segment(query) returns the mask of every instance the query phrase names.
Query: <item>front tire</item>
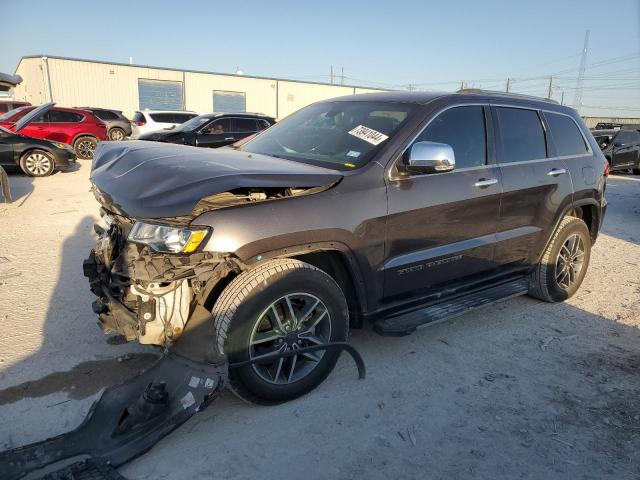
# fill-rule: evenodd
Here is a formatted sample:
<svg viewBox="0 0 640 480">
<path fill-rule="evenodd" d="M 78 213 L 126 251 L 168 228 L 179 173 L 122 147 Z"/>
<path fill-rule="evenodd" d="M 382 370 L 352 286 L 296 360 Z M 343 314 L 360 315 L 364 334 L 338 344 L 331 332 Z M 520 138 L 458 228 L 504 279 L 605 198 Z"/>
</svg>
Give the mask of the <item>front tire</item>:
<svg viewBox="0 0 640 480">
<path fill-rule="evenodd" d="M 121 141 L 125 139 L 126 135 L 124 130 L 120 128 L 116 127 L 115 127 L 110 130 L 108 134 L 111 141 Z"/>
<path fill-rule="evenodd" d="M 74 143 L 74 149 L 76 154 L 78 158 L 85 160 L 92 159 L 96 148 L 98 144 L 98 140 L 94 137 L 88 136 L 80 136 Z"/>
<path fill-rule="evenodd" d="M 345 341 L 348 333 L 348 308 L 343 292 L 329 275 L 313 266 L 295 259 L 275 259 L 264 263 L 242 273 L 229 284 L 217 300 L 212 311 L 216 336 L 217 348 L 233 363 L 256 359 L 264 355 L 293 350 L 307 346 Z M 321 350 L 230 370 L 229 374 L 230 386 L 233 392 L 243 399 L 257 404 L 275 404 L 294 399 L 316 388 L 332 371 L 341 352 L 330 350 Z"/>
<path fill-rule="evenodd" d="M 568 215 L 561 222 L 548 245 L 542 258 L 531 274 L 530 281 L 529 295 L 548 302 L 561 302 L 571 297 L 579 288 L 586 274 L 590 258 L 591 244 L 590 232 L 586 224 L 580 219 Z"/>
<path fill-rule="evenodd" d="M 33 177 L 43 177 L 51 175 L 54 172 L 55 164 L 53 157 L 47 152 L 43 150 L 31 150 L 23 155 L 20 160 L 20 167 L 26 175 Z"/>
</svg>

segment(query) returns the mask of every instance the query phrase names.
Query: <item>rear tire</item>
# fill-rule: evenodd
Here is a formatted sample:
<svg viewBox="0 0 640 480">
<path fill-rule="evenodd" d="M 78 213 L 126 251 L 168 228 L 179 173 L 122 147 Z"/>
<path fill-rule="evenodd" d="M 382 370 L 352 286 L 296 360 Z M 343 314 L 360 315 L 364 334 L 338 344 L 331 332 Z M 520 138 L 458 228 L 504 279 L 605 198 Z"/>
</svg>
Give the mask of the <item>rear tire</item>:
<svg viewBox="0 0 640 480">
<path fill-rule="evenodd" d="M 121 141 L 125 139 L 126 135 L 124 130 L 118 127 L 115 127 L 110 130 L 108 134 L 111 141 Z"/>
<path fill-rule="evenodd" d="M 294 350 L 306 346 L 347 340 L 348 331 L 348 308 L 343 292 L 334 280 L 326 273 L 311 265 L 295 259 L 277 259 L 268 261 L 242 273 L 228 285 L 217 300 L 212 310 L 217 347 L 225 355 L 230 363 L 241 362 L 274 352 Z M 309 354 L 292 356 L 286 359 L 229 370 L 229 378 L 231 390 L 242 399 L 259 404 L 275 404 L 294 399 L 316 388 L 332 371 L 341 352 L 330 350 L 324 351 L 320 350 Z"/>
<path fill-rule="evenodd" d="M 51 154 L 43 150 L 36 149 L 25 153 L 20 160 L 20 167 L 25 174 L 32 177 L 43 177 L 51 175 L 55 168 L 55 162 Z"/>
<path fill-rule="evenodd" d="M 530 280 L 529 295 L 547 302 L 561 302 L 571 297 L 579 288 L 587 271 L 590 258 L 591 244 L 590 232 L 586 224 L 580 219 L 568 216 L 561 221 L 548 246 L 542 258 L 531 274 Z"/>
<path fill-rule="evenodd" d="M 95 137 L 89 136 L 82 136 L 75 140 L 73 147 L 78 158 L 85 160 L 92 159 L 94 152 L 98 145 L 98 141 Z"/>
</svg>

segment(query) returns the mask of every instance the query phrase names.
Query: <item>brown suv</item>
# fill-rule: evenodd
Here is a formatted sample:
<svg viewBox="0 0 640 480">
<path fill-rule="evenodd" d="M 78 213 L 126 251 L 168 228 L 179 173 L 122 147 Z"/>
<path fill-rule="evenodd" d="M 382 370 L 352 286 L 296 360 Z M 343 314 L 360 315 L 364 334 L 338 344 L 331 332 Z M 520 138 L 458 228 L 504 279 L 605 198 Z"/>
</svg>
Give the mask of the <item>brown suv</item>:
<svg viewBox="0 0 640 480">
<path fill-rule="evenodd" d="M 243 365 L 229 370 L 231 388 L 242 397 L 261 403 L 279 402 L 304 394 L 319 384 L 335 366 L 340 351 L 308 349 L 346 340 L 349 327 L 360 327 L 368 320 L 380 335 L 405 335 L 423 326 L 505 298 L 527 293 L 544 301 L 560 302 L 577 292 L 587 270 L 591 247 L 597 236 L 605 211 L 606 159 L 575 110 L 542 99 L 479 91 L 465 91 L 452 94 L 398 92 L 350 96 L 313 104 L 288 117 L 240 147 L 211 150 L 169 144 L 133 142 L 101 144 L 95 157 L 91 179 L 106 225 L 83 268 L 98 299 L 93 305 L 106 332 L 119 332 L 131 340 L 174 347 L 196 359 Z"/>
</svg>

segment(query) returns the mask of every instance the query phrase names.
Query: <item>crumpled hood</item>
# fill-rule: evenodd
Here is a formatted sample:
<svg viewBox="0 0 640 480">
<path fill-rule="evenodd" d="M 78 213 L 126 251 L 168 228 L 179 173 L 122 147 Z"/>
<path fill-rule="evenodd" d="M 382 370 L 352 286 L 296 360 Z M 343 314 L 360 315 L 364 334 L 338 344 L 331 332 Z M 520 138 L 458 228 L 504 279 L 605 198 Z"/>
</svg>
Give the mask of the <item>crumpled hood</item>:
<svg viewBox="0 0 640 480">
<path fill-rule="evenodd" d="M 191 215 L 196 204 L 204 197 L 239 188 L 300 187 L 312 187 L 326 185 L 339 181 L 342 177 L 341 172 L 282 159 L 225 148 L 216 150 L 178 145 L 138 141 L 101 142 L 94 155 L 92 166 L 91 181 L 98 190 L 95 195 L 104 205 L 130 217 L 158 218 Z"/>
</svg>

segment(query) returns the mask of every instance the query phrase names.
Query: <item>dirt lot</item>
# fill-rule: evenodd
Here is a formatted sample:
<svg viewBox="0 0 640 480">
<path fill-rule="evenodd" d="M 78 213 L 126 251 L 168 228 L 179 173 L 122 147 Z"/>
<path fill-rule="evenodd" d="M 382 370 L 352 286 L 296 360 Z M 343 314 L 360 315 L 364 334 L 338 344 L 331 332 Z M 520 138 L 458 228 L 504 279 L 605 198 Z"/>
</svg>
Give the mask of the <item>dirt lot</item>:
<svg viewBox="0 0 640 480">
<path fill-rule="evenodd" d="M 122 474 L 134 479 L 225 478 L 445 478 L 571 478 L 640 478 L 640 177 L 611 176 L 606 193 L 610 204 L 604 230 L 594 248 L 590 270 L 579 293 L 565 304 L 550 305 L 523 296 L 403 338 L 382 338 L 367 329 L 352 332 L 352 341 L 364 357 L 368 367 L 368 379 L 357 382 L 355 368 L 345 355 L 336 370 L 322 386 L 302 399 L 277 407 L 258 407 L 244 404 L 228 393 L 156 446 L 151 452 L 121 469 Z M 92 298 L 81 272 L 81 262 L 93 244 L 92 224 L 96 216 L 96 204 L 88 190 L 88 163 L 82 163 L 80 170 L 35 180 L 16 174 L 10 175 L 16 203 L 0 206 L 0 448 L 25 444 L 72 428 L 81 421 L 100 388 L 123 379 L 151 362 L 156 351 L 135 345 L 110 345 L 99 331 L 90 308 Z"/>
</svg>

